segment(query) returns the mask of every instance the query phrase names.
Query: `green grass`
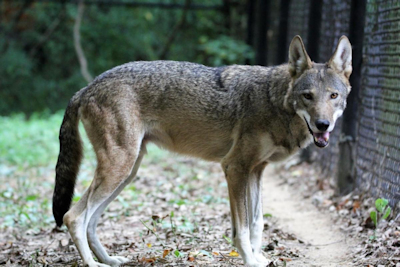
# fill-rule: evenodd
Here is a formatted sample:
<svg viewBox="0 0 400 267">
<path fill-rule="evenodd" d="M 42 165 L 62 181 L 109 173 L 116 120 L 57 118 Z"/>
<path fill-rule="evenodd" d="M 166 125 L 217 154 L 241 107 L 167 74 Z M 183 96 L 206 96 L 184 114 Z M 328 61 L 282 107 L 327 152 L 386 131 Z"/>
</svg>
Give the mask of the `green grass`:
<svg viewBox="0 0 400 267">
<path fill-rule="evenodd" d="M 28 121 L 23 114 L 19 114 L 8 117 L 0 117 L 0 165 L 16 166 L 20 169 L 35 166 L 47 166 L 50 164 L 54 165 L 59 151 L 58 134 L 63 116 L 63 112 L 59 112 L 53 115 L 48 115 L 34 114 Z"/>
<path fill-rule="evenodd" d="M 27 120 L 23 114 L 18 114 L 8 117 L 0 117 L 0 220 L 0 228 L 8 227 L 12 227 L 16 224 L 20 226 L 32 226 L 33 231 L 37 230 L 46 225 L 54 223 L 51 214 L 51 197 L 54 168 L 59 150 L 58 135 L 64 112 L 60 111 L 52 115 L 43 113 L 41 114 L 34 114 Z"/>
<path fill-rule="evenodd" d="M 53 219 L 51 215 L 51 199 L 54 183 L 54 170 L 59 150 L 59 143 L 58 139 L 59 131 L 63 117 L 64 111 L 60 111 L 54 114 L 40 113 L 33 114 L 28 120 L 22 113 L 7 117 L 0 117 L 0 228 L 13 226 L 17 223 L 20 226 L 30 226 L 34 229 L 38 229 L 46 225 L 53 224 Z M 87 155 L 90 161 L 94 161 L 94 154 L 88 148 Z M 86 147 L 90 147 L 86 137 L 83 133 L 84 142 Z"/>
</svg>

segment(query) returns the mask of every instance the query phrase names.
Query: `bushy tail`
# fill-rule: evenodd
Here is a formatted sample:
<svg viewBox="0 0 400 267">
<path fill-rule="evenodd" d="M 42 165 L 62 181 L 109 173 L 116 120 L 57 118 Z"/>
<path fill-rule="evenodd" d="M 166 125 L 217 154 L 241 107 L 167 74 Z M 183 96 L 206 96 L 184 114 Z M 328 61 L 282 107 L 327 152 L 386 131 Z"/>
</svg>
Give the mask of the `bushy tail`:
<svg viewBox="0 0 400 267">
<path fill-rule="evenodd" d="M 82 143 L 79 132 L 79 115 L 78 111 L 79 107 L 79 99 L 77 93 L 70 101 L 66 110 L 59 134 L 60 147 L 60 151 L 56 167 L 55 189 L 53 195 L 53 213 L 57 226 L 61 226 L 63 223 L 63 215 L 69 210 L 74 192 L 75 182 L 78 174 L 83 152 Z"/>
</svg>

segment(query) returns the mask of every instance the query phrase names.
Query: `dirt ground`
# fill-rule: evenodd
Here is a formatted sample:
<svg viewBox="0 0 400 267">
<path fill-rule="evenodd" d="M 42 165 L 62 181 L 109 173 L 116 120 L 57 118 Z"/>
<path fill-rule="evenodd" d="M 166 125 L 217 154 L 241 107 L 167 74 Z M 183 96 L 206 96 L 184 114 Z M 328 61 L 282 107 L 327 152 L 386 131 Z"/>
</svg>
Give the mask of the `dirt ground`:
<svg viewBox="0 0 400 267">
<path fill-rule="evenodd" d="M 227 188 L 219 164 L 190 159 L 162 152 L 159 156 L 144 160 L 136 181 L 129 185 L 109 207 L 103 215 L 98 230 L 99 237 L 111 255 L 126 256 L 132 261 L 124 266 L 244 266 L 242 261 L 231 243 L 230 234 L 229 202 L 227 198 Z M 282 266 L 390 266 L 400 267 L 400 226 L 396 218 L 385 224 L 379 236 L 370 242 L 368 236 L 372 230 L 365 225 L 365 211 L 370 203 L 357 204 L 360 200 L 355 196 L 347 196 L 347 199 L 332 199 L 333 191 L 328 181 L 320 179 L 320 175 L 309 165 L 303 164 L 290 168 L 268 166 L 264 174 L 264 195 L 265 229 L 263 234 L 264 254 L 272 261 L 267 267 Z M 0 231 L 0 265 L 11 266 L 82 266 L 79 255 L 65 228 L 55 229 L 51 221 L 48 225 L 38 228 L 6 227 Z M 90 182 L 93 172 L 93 163 L 84 163 L 76 190 L 76 195 L 80 196 Z M 52 181 L 54 174 L 52 170 L 42 173 L 44 180 Z M 43 189 L 43 198 L 49 198 L 52 193 L 52 187 Z"/>
<path fill-rule="evenodd" d="M 298 248 L 300 256 L 292 259 L 288 266 L 352 266 L 351 253 L 357 243 L 357 239 L 349 238 L 341 231 L 337 225 L 333 224 L 329 214 L 324 214 L 313 205 L 310 201 L 305 199 L 296 188 L 284 183 L 278 178 L 273 166 L 268 166 L 264 175 L 264 209 L 272 214 L 282 231 L 294 234 L 299 242 L 286 242 L 287 247 Z"/>
</svg>

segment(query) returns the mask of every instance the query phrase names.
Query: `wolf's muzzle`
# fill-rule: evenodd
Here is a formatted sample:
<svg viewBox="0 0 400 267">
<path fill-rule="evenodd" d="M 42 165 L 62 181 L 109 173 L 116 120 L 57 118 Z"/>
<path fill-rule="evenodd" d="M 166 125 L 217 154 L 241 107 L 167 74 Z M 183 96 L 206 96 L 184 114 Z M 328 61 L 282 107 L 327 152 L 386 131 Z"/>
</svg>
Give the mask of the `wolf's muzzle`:
<svg viewBox="0 0 400 267">
<path fill-rule="evenodd" d="M 326 131 L 329 127 L 329 121 L 325 120 L 317 120 L 315 124 L 316 124 L 317 129 L 321 131 L 320 133 L 314 133 L 309 125 L 309 124 L 306 118 L 304 116 L 304 119 L 307 125 L 308 129 L 310 133 L 313 137 L 314 142 L 316 146 L 322 148 L 326 147 L 329 143 L 329 137 L 330 133 Z M 317 123 L 318 121 L 318 125 Z"/>
</svg>

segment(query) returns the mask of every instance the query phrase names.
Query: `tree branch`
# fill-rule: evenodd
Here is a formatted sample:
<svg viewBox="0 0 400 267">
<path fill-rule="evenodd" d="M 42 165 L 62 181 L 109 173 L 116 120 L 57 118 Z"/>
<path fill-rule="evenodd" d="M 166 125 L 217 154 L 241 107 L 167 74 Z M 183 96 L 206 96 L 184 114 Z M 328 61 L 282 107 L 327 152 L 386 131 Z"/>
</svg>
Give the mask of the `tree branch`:
<svg viewBox="0 0 400 267">
<path fill-rule="evenodd" d="M 84 54 L 81 44 L 80 39 L 80 27 L 83 15 L 84 9 L 84 5 L 83 0 L 80 0 L 78 4 L 78 10 L 74 26 L 73 33 L 74 41 L 74 45 L 80 65 L 81 69 L 81 73 L 84 78 L 88 83 L 92 81 L 93 79 L 88 70 L 87 61 Z"/>
</svg>

